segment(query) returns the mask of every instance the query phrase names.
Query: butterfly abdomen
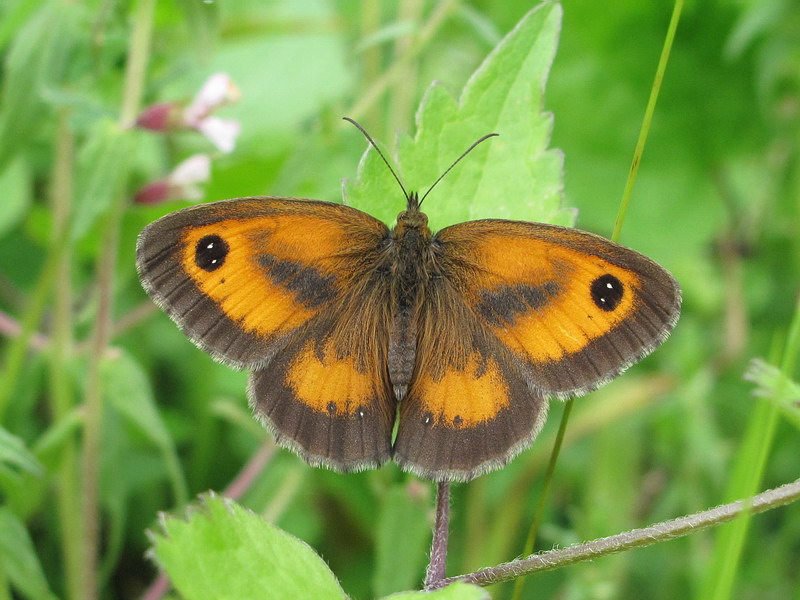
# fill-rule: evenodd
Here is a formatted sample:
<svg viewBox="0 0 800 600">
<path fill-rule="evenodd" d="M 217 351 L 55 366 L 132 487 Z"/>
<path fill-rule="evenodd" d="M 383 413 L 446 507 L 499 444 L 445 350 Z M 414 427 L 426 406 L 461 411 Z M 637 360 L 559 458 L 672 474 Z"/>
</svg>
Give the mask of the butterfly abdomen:
<svg viewBox="0 0 800 600">
<path fill-rule="evenodd" d="M 396 398 L 400 400 L 404 397 L 412 377 L 416 360 L 417 326 L 419 307 L 424 297 L 426 284 L 432 264 L 430 251 L 431 245 L 431 233 L 427 225 L 427 217 L 415 208 L 411 207 L 398 215 L 397 224 L 392 233 L 391 264 L 391 300 L 392 324 L 390 329 L 388 359 L 389 375 Z"/>
</svg>

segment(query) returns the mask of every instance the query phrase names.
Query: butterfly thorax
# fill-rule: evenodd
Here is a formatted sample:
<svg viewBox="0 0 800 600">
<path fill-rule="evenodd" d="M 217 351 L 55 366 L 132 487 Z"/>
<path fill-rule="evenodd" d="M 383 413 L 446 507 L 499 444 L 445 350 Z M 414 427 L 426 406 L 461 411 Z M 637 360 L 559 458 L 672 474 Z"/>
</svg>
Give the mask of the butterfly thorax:
<svg viewBox="0 0 800 600">
<path fill-rule="evenodd" d="M 393 319 L 389 342 L 389 375 L 398 401 L 404 397 L 413 373 L 417 343 L 416 336 L 419 308 L 425 293 L 425 289 L 432 267 L 431 241 L 432 236 L 426 215 L 419 211 L 416 195 L 412 194 L 409 199 L 408 208 L 398 215 L 396 225 L 392 232 L 391 271 L 391 299 Z"/>
</svg>

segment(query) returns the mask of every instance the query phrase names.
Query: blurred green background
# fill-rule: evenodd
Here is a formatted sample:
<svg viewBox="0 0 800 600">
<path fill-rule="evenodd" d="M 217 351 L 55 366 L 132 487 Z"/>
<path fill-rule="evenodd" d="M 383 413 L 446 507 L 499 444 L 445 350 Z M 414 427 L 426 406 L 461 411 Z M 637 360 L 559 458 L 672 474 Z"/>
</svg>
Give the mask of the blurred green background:
<svg viewBox="0 0 800 600">
<path fill-rule="evenodd" d="M 188 203 L 178 200 L 143 207 L 132 202 L 135 192 L 196 152 L 210 152 L 214 162 L 203 200 L 268 194 L 340 200 L 343 178 L 353 179 L 366 142 L 339 117 L 349 115 L 390 148 L 398 131 L 413 133 L 415 108 L 432 80 L 442 81 L 456 97 L 473 70 L 534 3 L 474 1 L 165 1 L 154 3 L 152 41 L 138 74 L 129 61 L 151 2 L 5 0 L 0 6 L 0 352 L 1 479 L 0 598 L 82 598 L 87 528 L 98 527 L 100 562 L 94 571 L 103 598 L 139 598 L 158 573 L 145 554 L 158 511 L 179 512 L 199 491 L 225 489 L 268 438 L 246 407 L 245 375 L 217 364 L 189 343 L 165 315 L 153 309 L 138 282 L 134 265 L 135 237 L 148 222 Z M 684 309 L 676 330 L 660 350 L 611 384 L 577 402 L 536 549 L 561 547 L 703 509 L 798 477 L 800 433 L 790 411 L 758 398 L 744 375 L 753 357 L 779 362 L 800 286 L 800 5 L 789 0 L 689 3 L 685 8 L 621 240 L 667 267 L 683 286 Z M 564 153 L 566 205 L 578 209 L 577 227 L 610 236 L 672 7 L 666 0 L 609 2 L 565 1 L 561 41 L 547 87 L 544 107 L 555 115 L 552 144 Z M 346 476 L 310 468 L 287 451 L 277 449 L 239 501 L 315 547 L 355 599 L 420 587 L 429 545 L 434 489 L 390 465 L 378 471 Z M 783 599 L 797 597 L 800 582 L 800 509 L 792 505 L 752 519 L 730 593 L 720 581 L 727 544 L 718 530 L 540 575 L 527 582 L 524 598 L 694 598 Z M 448 573 L 454 575 L 520 555 L 563 404 L 553 403 L 548 423 L 534 446 L 501 471 L 455 487 Z M 163 135 L 119 126 L 150 103 L 189 100 L 215 72 L 228 72 L 241 93 L 240 101 L 217 112 L 242 124 L 236 149 L 224 155 L 194 131 Z M 97 471 L 100 522 L 85 523 L 80 514 L 93 514 L 91 482 Z M 510 584 L 491 589 L 494 598 L 510 598 Z M 401 194 L 385 202 L 402 209 Z"/>
</svg>

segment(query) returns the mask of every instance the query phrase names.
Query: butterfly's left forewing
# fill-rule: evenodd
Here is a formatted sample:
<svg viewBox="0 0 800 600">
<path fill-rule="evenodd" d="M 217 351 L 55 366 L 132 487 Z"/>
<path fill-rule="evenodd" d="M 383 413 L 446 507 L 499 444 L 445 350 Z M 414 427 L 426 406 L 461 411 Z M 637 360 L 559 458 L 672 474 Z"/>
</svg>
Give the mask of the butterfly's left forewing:
<svg viewBox="0 0 800 600">
<path fill-rule="evenodd" d="M 137 266 L 142 284 L 153 299 L 171 317 L 193 342 L 219 360 L 238 368 L 247 368 L 266 362 L 292 333 L 322 312 L 353 285 L 353 280 L 388 232 L 384 224 L 364 213 L 345 206 L 325 202 L 282 198 L 256 197 L 229 200 L 193 206 L 168 215 L 149 225 L 140 235 L 137 246 Z"/>
</svg>

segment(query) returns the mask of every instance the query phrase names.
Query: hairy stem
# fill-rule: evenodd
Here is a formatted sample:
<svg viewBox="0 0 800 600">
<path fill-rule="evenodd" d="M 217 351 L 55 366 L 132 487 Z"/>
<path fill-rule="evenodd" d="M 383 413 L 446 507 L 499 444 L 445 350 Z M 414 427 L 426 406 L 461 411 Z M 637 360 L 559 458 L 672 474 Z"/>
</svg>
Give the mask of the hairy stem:
<svg viewBox="0 0 800 600">
<path fill-rule="evenodd" d="M 429 588 L 445 578 L 449 527 L 450 495 L 450 482 L 438 482 L 437 487 L 436 512 L 430 560 L 425 579 L 425 587 Z"/>
<path fill-rule="evenodd" d="M 467 574 L 440 580 L 430 587 L 437 588 L 443 587 L 455 581 L 463 581 L 483 586 L 506 581 L 522 576 L 554 569 L 634 548 L 643 547 L 681 537 L 733 520 L 744 514 L 758 514 L 800 500 L 800 479 L 792 482 L 749 498 L 727 504 L 669 521 L 576 545 L 563 549 L 549 551 Z"/>
<path fill-rule="evenodd" d="M 71 284 L 71 250 L 67 246 L 59 256 L 56 273 L 56 287 L 58 292 L 53 299 L 52 347 L 49 366 L 50 410 L 53 423 L 62 423 L 74 408 L 75 400 L 70 378 L 68 359 L 73 351 L 72 295 Z M 78 474 L 77 440 L 74 432 L 64 443 L 60 451 L 56 495 L 56 503 L 61 536 L 61 550 L 65 566 L 65 581 L 68 598 L 76 600 L 80 598 L 82 542 L 81 532 L 84 526 L 80 509 L 80 484 Z M 51 201 L 54 217 L 54 244 L 68 234 L 73 194 L 74 138 L 69 122 L 70 112 L 65 110 L 59 114 L 56 136 L 56 151 L 52 178 Z"/>
</svg>

